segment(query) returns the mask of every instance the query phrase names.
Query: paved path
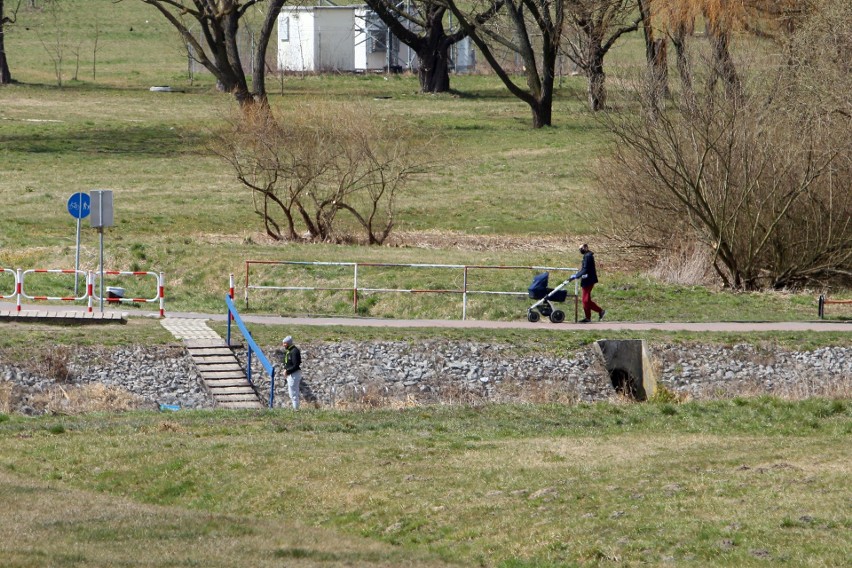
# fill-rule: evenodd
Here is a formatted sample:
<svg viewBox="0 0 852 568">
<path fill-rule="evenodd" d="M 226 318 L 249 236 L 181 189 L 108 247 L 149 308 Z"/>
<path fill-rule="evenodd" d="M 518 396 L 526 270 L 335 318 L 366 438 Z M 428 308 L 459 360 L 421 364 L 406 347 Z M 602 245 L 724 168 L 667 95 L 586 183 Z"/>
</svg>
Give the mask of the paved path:
<svg viewBox="0 0 852 568">
<path fill-rule="evenodd" d="M 553 324 L 548 321 L 532 323 L 526 321 L 426 320 L 330 317 L 287 317 L 264 315 L 240 314 L 244 322 L 271 325 L 340 326 L 402 328 L 494 329 L 540 329 L 570 331 L 586 330 L 617 331 L 647 331 L 651 330 L 705 332 L 756 332 L 779 331 L 797 332 L 806 331 L 829 332 L 852 332 L 852 322 L 822 321 L 764 322 L 628 322 L 608 321 L 579 324 L 571 322 Z M 226 321 L 226 313 L 216 314 L 166 311 L 166 319 Z M 128 317 L 157 317 L 157 312 L 128 312 Z M 82 310 L 77 306 L 57 306 L 54 310 Z M 0 311 L 8 309 L 15 305 L 0 302 Z M 35 309 L 27 305 L 26 309 Z"/>
</svg>

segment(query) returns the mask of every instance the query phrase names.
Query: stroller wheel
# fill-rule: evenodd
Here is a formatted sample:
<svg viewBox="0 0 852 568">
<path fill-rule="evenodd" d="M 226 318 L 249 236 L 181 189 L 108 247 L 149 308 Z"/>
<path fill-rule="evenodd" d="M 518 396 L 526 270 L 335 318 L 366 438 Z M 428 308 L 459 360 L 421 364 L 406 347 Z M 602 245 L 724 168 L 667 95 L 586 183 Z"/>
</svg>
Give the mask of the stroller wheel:
<svg viewBox="0 0 852 568">
<path fill-rule="evenodd" d="M 564 312 L 560 310 L 554 310 L 549 317 L 550 321 L 557 324 L 563 322 L 565 318 Z"/>
<path fill-rule="evenodd" d="M 527 316 L 528 321 L 532 323 L 538 322 L 540 318 L 540 314 L 536 311 L 532 310 L 529 310 Z"/>
</svg>

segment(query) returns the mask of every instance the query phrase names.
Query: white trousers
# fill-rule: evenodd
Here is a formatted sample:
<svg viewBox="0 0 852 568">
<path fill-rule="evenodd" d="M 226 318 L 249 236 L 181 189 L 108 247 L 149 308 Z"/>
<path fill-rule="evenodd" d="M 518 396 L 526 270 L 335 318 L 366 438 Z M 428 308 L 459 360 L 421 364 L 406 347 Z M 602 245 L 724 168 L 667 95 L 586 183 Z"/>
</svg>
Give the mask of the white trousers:
<svg viewBox="0 0 852 568">
<path fill-rule="evenodd" d="M 291 400 L 293 408 L 297 410 L 299 409 L 300 401 L 300 384 L 302 376 L 300 370 L 287 375 L 287 381 L 289 396 Z"/>
</svg>

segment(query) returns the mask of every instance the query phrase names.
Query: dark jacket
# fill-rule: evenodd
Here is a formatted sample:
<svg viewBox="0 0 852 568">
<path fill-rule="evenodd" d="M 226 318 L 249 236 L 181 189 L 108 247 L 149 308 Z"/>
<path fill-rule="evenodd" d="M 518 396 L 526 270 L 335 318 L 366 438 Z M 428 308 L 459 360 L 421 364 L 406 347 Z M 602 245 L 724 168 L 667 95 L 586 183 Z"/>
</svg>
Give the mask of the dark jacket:
<svg viewBox="0 0 852 568">
<path fill-rule="evenodd" d="M 582 287 L 592 286 L 598 282 L 593 252 L 588 252 L 583 255 L 582 265 L 579 271 L 572 276 L 572 279 L 580 279 Z"/>
<path fill-rule="evenodd" d="M 283 359 L 284 370 L 289 374 L 294 372 L 300 370 L 301 360 L 301 356 L 299 348 L 294 345 L 284 350 Z"/>
</svg>

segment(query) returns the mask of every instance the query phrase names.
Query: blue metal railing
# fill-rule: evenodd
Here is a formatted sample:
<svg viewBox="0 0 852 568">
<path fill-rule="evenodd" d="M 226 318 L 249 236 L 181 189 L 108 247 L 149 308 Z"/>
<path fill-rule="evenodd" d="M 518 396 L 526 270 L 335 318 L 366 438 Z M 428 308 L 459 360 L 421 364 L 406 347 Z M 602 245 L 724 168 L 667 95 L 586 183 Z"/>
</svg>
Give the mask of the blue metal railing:
<svg viewBox="0 0 852 568">
<path fill-rule="evenodd" d="M 249 332 L 236 309 L 230 296 L 225 297 L 228 310 L 227 345 L 231 346 L 231 321 L 235 321 L 246 342 L 248 347 L 247 378 L 250 384 L 254 385 L 252 378 L 252 354 L 256 351 L 258 359 L 270 377 L 269 409 L 273 407 L 275 387 L 275 370 L 273 366 L 256 343 Z"/>
</svg>

